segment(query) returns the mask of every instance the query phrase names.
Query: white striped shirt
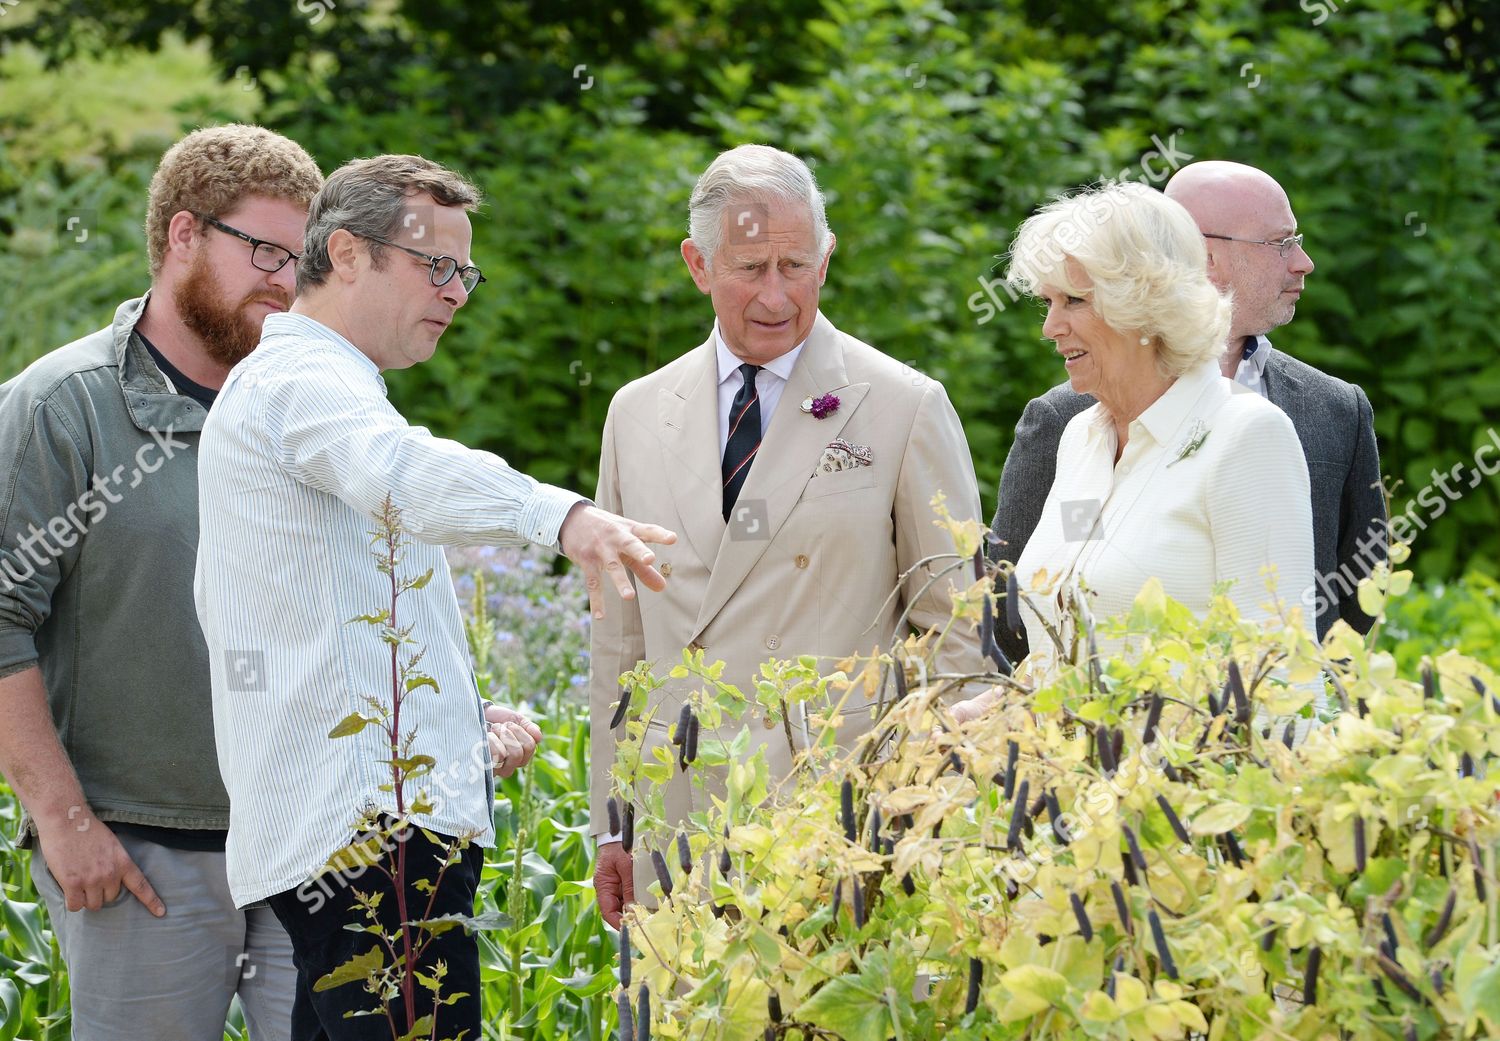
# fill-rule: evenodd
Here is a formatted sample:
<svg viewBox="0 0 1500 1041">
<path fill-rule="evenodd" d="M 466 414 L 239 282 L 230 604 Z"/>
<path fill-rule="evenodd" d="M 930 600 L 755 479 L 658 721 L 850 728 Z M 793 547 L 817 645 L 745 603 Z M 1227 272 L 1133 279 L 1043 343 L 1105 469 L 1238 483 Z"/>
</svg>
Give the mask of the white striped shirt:
<svg viewBox="0 0 1500 1041">
<path fill-rule="evenodd" d="M 370 711 L 365 694 L 391 702 L 390 654 L 374 626 L 347 620 L 389 607 L 389 579 L 376 569 L 371 539 L 382 503 L 389 494 L 411 539 L 397 574 L 414 579 L 432 568 L 431 583 L 400 596 L 397 624 L 413 626 L 409 650 L 426 649 L 419 667 L 440 686 L 415 690 L 403 703 L 401 732 L 417 734 L 412 753 L 435 757 L 434 775 L 407 783 L 406 804 L 424 787 L 435 806 L 416 823 L 443 834 L 473 833 L 479 845 L 493 845 L 492 785 L 481 711 L 454 589 L 441 545 L 556 543 L 562 520 L 581 496 L 534 481 L 493 456 L 409 425 L 389 402 L 377 366 L 344 337 L 304 315 L 278 314 L 266 318 L 260 347 L 232 370 L 205 425 L 199 450 L 200 531 L 195 588 L 198 613 L 210 651 L 215 731 L 220 768 L 231 802 L 226 868 L 233 898 L 239 907 L 301 885 L 350 839 L 357 816 L 368 805 L 394 814 L 395 794 L 378 790 L 390 782 L 388 745 L 379 726 L 339 740 L 326 736 L 349 713 Z"/>
</svg>

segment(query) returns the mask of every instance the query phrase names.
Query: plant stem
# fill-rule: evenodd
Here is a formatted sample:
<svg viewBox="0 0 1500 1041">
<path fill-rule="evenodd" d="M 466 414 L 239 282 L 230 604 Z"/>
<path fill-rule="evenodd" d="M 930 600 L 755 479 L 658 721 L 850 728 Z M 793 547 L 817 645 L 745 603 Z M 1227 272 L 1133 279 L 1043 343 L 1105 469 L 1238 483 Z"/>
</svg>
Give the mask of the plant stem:
<svg viewBox="0 0 1500 1041">
<path fill-rule="evenodd" d="M 415 1008 L 414 977 L 416 962 L 406 900 L 407 869 L 405 840 L 397 835 L 397 843 L 394 887 L 402 937 L 402 967 L 400 982 L 408 1029 L 415 1022 Z M 404 787 L 404 772 L 399 765 L 400 753 L 400 717 L 402 702 L 399 661 L 400 641 L 392 641 L 390 649 L 393 711 L 390 733 L 391 769 L 398 821 L 408 834 L 405 818 Z M 384 514 L 388 571 L 391 591 L 388 624 L 392 631 L 398 630 L 397 608 L 400 591 L 396 570 L 399 530 L 396 526 L 391 502 L 387 497 Z"/>
</svg>

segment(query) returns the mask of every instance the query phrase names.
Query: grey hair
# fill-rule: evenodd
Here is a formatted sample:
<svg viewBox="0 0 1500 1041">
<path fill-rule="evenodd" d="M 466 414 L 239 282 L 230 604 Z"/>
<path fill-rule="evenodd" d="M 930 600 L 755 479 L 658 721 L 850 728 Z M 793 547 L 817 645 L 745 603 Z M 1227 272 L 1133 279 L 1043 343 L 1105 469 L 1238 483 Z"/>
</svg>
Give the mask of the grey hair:
<svg viewBox="0 0 1500 1041">
<path fill-rule="evenodd" d="M 350 161 L 331 174 L 310 204 L 303 245 L 303 255 L 297 266 L 296 288 L 299 294 L 311 287 L 323 285 L 332 269 L 327 244 L 333 232 L 342 228 L 356 235 L 393 239 L 403 228 L 409 198 L 426 194 L 441 206 L 460 206 L 472 212 L 480 202 L 480 191 L 464 177 L 424 157 L 412 155 L 385 155 Z M 378 271 L 384 265 L 385 246 L 370 242 L 372 262 Z"/>
<path fill-rule="evenodd" d="M 689 236 L 710 269 L 723 241 L 725 218 L 731 207 L 754 203 L 776 202 L 806 207 L 811 215 L 819 261 L 825 257 L 830 247 L 832 235 L 827 222 L 823 195 L 809 167 L 797 156 L 769 146 L 748 144 L 721 153 L 698 179 L 690 199 Z"/>
</svg>

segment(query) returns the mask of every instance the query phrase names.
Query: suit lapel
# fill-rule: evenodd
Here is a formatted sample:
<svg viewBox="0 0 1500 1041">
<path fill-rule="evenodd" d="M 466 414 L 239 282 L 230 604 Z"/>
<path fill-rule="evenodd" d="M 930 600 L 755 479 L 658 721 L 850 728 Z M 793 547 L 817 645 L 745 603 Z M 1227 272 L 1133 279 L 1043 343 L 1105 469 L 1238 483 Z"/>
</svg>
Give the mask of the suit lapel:
<svg viewBox="0 0 1500 1041">
<path fill-rule="evenodd" d="M 726 529 L 722 514 L 722 479 L 718 443 L 718 389 L 716 351 L 712 337 L 697 349 L 697 355 L 674 387 L 660 389 L 658 399 L 661 456 L 684 533 L 701 560 L 712 567 Z"/>
<path fill-rule="evenodd" d="M 1305 447 L 1307 443 L 1306 433 L 1307 425 L 1303 408 L 1305 398 L 1301 391 L 1300 380 L 1288 370 L 1279 351 L 1274 353 L 1268 358 L 1263 377 L 1265 382 L 1267 399 L 1280 408 L 1291 419 L 1296 430 Z"/>
<path fill-rule="evenodd" d="M 848 385 L 842 348 L 835 328 L 820 314 L 784 390 L 737 502 L 737 509 L 764 507 L 763 531 L 748 532 L 743 524 L 719 524 L 722 535 L 694 630 L 694 639 L 705 629 L 760 559 L 795 507 L 816 467 L 824 448 L 839 435 L 870 387 L 867 383 Z M 801 411 L 803 400 L 836 391 L 840 399 L 839 410 L 821 420 Z"/>
</svg>

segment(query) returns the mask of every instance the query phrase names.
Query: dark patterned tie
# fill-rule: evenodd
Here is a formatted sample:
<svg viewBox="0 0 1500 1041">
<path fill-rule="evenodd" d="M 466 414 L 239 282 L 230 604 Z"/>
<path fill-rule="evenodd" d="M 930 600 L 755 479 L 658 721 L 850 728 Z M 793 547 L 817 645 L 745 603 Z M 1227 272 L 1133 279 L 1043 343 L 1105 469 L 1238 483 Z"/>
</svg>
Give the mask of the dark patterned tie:
<svg viewBox="0 0 1500 1041">
<path fill-rule="evenodd" d="M 723 488 L 723 516 L 728 521 L 761 440 L 761 421 L 756 379 L 760 367 L 746 363 L 738 367 L 744 381 L 730 408 L 730 424 L 722 466 Z"/>
</svg>

